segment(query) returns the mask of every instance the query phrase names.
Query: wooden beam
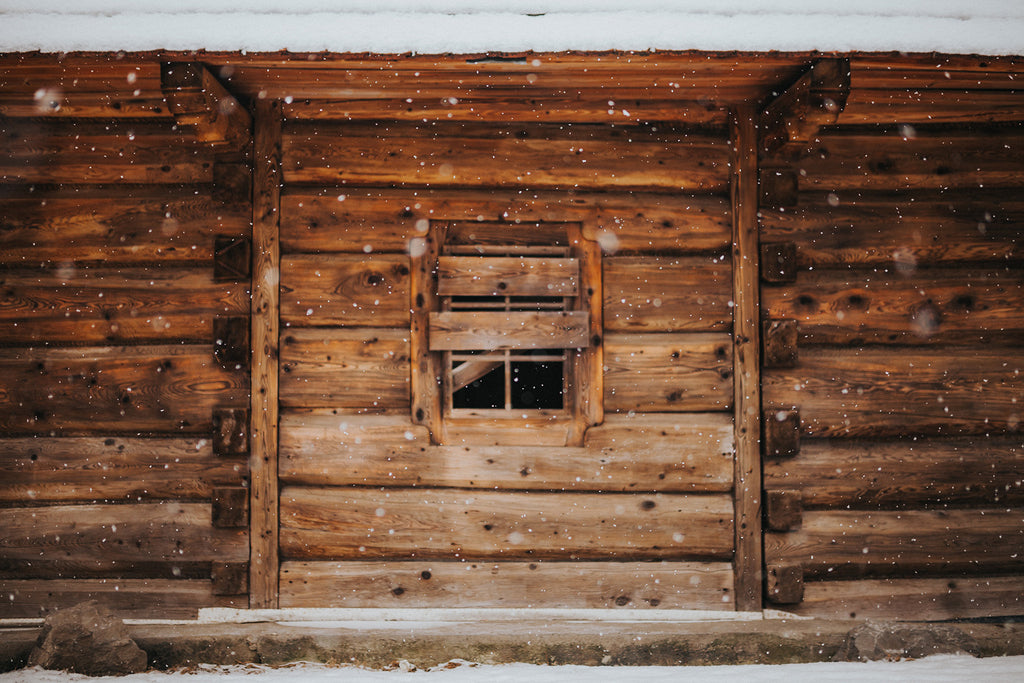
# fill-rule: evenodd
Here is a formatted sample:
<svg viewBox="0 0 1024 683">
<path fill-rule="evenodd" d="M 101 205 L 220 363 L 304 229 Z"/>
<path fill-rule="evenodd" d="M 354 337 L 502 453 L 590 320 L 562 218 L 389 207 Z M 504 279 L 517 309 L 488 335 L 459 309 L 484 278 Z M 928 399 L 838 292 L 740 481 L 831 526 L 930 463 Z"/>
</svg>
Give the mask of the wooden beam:
<svg viewBox="0 0 1024 683">
<path fill-rule="evenodd" d="M 161 65 L 161 88 L 170 111 L 179 125 L 192 129 L 198 140 L 224 150 L 240 150 L 251 142 L 252 119 L 247 110 L 239 102 L 212 74 L 204 65 L 198 62 L 172 62 Z"/>
<path fill-rule="evenodd" d="M 850 90 L 850 59 L 838 58 L 825 58 L 819 60 L 787 90 L 768 105 L 761 114 L 762 131 L 760 149 L 767 157 L 809 142 L 822 126 L 835 124 L 845 106 Z"/>
<path fill-rule="evenodd" d="M 589 311 L 443 311 L 429 314 L 430 333 L 429 346 L 432 351 L 445 350 L 472 350 L 585 348 L 591 344 Z"/>
<path fill-rule="evenodd" d="M 735 442 L 736 446 L 734 502 L 735 514 L 735 571 L 736 609 L 742 611 L 760 610 L 762 605 L 761 497 L 759 324 L 758 174 L 756 114 L 751 107 L 742 107 L 732 112 L 730 126 L 732 154 L 732 176 L 730 180 L 733 222 L 733 248 L 734 351 L 733 355 Z"/>
<path fill-rule="evenodd" d="M 257 102 L 254 129 L 253 228 L 252 300 L 251 423 L 250 604 L 251 608 L 276 608 L 278 599 L 278 516 L 279 496 L 277 479 L 278 437 L 279 306 L 281 157 L 282 120 L 279 101 L 262 100 Z"/>
</svg>

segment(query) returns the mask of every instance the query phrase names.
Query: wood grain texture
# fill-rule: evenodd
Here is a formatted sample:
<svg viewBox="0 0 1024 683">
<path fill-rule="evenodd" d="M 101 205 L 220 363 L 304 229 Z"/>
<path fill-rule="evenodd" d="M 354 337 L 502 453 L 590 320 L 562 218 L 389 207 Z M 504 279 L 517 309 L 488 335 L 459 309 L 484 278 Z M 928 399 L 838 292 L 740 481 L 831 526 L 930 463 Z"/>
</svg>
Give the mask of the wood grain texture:
<svg viewBox="0 0 1024 683">
<path fill-rule="evenodd" d="M 376 408 L 408 408 L 410 403 L 410 370 L 409 331 L 404 329 L 376 328 L 342 329 L 326 328 L 291 329 L 282 335 L 281 358 L 280 401 L 284 407 Z"/>
<path fill-rule="evenodd" d="M 656 256 L 613 257 L 604 259 L 603 278 L 605 327 L 610 331 L 649 332 L 690 332 L 731 331 L 733 324 L 731 278 L 731 265 L 721 256 L 710 256 L 676 258 Z"/>
<path fill-rule="evenodd" d="M 568 349 L 585 348 L 591 344 L 589 311 L 523 311 L 503 312 L 481 311 L 443 311 L 429 314 L 429 342 L 431 351 L 450 350 L 545 349 Z"/>
<path fill-rule="evenodd" d="M 466 607 L 601 609 L 674 609 L 733 610 L 733 574 L 729 562 L 512 562 L 448 562 L 444 561 L 366 562 L 287 561 L 282 564 L 281 585 L 281 608 L 328 607 L 346 608 L 381 607 L 451 608 Z"/>
<path fill-rule="evenodd" d="M 340 489 L 283 487 L 281 502 L 281 553 L 288 559 L 532 559 L 730 559 L 732 555 L 732 505 L 730 496 L 670 494 L 601 494 L 397 489 L 385 492 L 371 489 Z"/>
<path fill-rule="evenodd" d="M 401 255 L 363 255 L 288 255 L 281 259 L 281 318 L 284 325 L 292 327 L 325 326 L 346 326 L 399 327 L 408 325 L 410 317 L 410 263 L 408 257 Z"/>
<path fill-rule="evenodd" d="M 499 489 L 606 491 L 727 492 L 732 490 L 733 426 L 728 415 L 712 413 L 676 416 L 609 416 L 604 424 L 588 429 L 581 447 L 509 446 L 432 446 L 427 429 L 399 416 L 336 415 L 328 411 L 304 412 L 282 415 L 280 477 L 284 483 L 308 485 L 357 485 L 399 487 L 445 487 Z"/>
<path fill-rule="evenodd" d="M 544 297 L 577 296 L 579 284 L 579 260 L 572 258 L 518 257 L 484 256 L 443 256 L 438 259 L 438 294 L 445 296 L 505 296 Z"/>
<path fill-rule="evenodd" d="M 852 89 L 838 120 L 839 125 L 910 125 L 952 124 L 975 125 L 982 123 L 1018 122 L 1024 119 L 1024 94 L 1019 90 L 958 89 L 953 85 L 938 83 L 936 87 L 925 89 Z M 991 78 L 989 74 L 978 72 L 983 78 Z"/>
<path fill-rule="evenodd" d="M 606 410 L 618 412 L 703 412 L 730 409 L 733 404 L 733 370 L 731 338 L 728 334 L 701 333 L 697 334 L 610 334 L 604 339 L 605 391 L 604 400 Z"/>
<path fill-rule="evenodd" d="M 144 501 L 164 499 L 183 500 L 209 499 L 214 483 L 241 485 L 247 474 L 247 464 L 237 459 L 215 456 L 210 442 L 204 438 L 84 438 L 17 438 L 0 440 L 0 503 L 15 504 L 111 500 L 124 501 Z"/>
</svg>

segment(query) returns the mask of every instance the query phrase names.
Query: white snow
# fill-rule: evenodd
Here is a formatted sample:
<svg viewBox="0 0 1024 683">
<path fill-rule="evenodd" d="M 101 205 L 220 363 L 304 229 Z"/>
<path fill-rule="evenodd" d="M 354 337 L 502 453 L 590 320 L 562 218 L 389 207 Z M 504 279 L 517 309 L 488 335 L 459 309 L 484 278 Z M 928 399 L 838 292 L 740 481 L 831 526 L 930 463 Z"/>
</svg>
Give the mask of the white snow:
<svg viewBox="0 0 1024 683">
<path fill-rule="evenodd" d="M 903 0 L 852 0 L 840 4 L 827 0 L 544 0 L 292 0 L 285 2 L 230 0 L 76 0 L 0 0 L 0 52 L 21 51 L 206 50 L 375 52 L 420 54 L 584 50 L 612 50 L 891 51 L 1024 55 L 1024 3 L 1017 0 Z"/>
</svg>

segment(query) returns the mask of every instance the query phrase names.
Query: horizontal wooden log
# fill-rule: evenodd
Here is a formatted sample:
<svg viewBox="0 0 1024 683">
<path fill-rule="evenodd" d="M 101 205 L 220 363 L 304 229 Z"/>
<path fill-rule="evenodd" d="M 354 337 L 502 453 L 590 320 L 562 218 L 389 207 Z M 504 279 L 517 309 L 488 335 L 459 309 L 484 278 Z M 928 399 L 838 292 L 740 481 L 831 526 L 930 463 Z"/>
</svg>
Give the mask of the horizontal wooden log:
<svg viewBox="0 0 1024 683">
<path fill-rule="evenodd" d="M 803 616 L 836 619 L 877 619 L 904 620 L 911 614 L 915 620 L 936 621 L 954 619 L 994 617 L 1019 615 L 1024 607 L 1024 579 L 1020 575 L 971 577 L 958 575 L 950 578 L 895 579 L 807 582 L 804 587 L 804 599 L 799 605 L 787 606 L 786 610 Z"/>
<path fill-rule="evenodd" d="M 587 311 L 446 311 L 429 314 L 429 347 L 431 351 L 449 350 L 546 349 L 585 348 L 593 343 L 590 337 L 590 317 Z"/>
<path fill-rule="evenodd" d="M 190 186 L 182 189 L 140 188 L 108 188 L 63 190 L 20 192 L 0 198 L 0 264 L 14 266 L 101 261 L 107 265 L 133 263 L 212 262 L 216 235 L 246 236 L 252 212 L 247 203 L 223 204 L 212 199 L 206 186 Z"/>
<path fill-rule="evenodd" d="M 168 121 L 172 120 L 162 96 L 158 91 L 138 91 L 137 96 L 134 90 L 120 93 L 70 92 L 52 86 L 48 88 L 41 88 L 31 93 L 0 92 L 0 115 L 12 118 L 40 117 L 48 119 L 101 119 L 105 121 L 121 119 L 151 119 Z"/>
<path fill-rule="evenodd" d="M 425 426 L 412 425 L 408 419 L 397 416 L 364 416 L 301 412 L 282 415 L 279 476 L 284 483 L 311 485 L 343 485 L 443 487 L 534 490 L 728 492 L 732 487 L 733 450 L 732 419 L 726 414 L 671 416 L 609 416 L 605 423 L 587 430 L 583 447 L 505 446 L 432 446 Z"/>
<path fill-rule="evenodd" d="M 159 62 L 145 55 L 108 52 L 109 53 L 50 55 L 19 53 L 5 58 L 3 62 L 3 74 L 0 78 L 0 90 L 14 92 L 34 92 L 39 89 L 56 85 L 66 92 L 99 93 L 114 93 L 128 91 L 139 88 L 160 91 Z"/>
<path fill-rule="evenodd" d="M 725 249 L 731 242 L 731 222 L 728 198 L 723 196 L 695 195 L 656 195 L 639 191 L 630 193 L 574 191 L 571 196 L 558 192 L 522 192 L 515 190 L 418 190 L 412 202 L 407 190 L 336 187 L 313 190 L 293 188 L 282 196 L 281 239 L 284 252 L 400 252 L 405 253 L 423 249 L 415 240 L 423 238 L 436 215 L 452 220 L 477 220 L 482 216 L 487 220 L 506 221 L 513 235 L 522 222 L 582 221 L 585 238 L 599 240 L 605 253 L 644 251 L 695 252 Z"/>
<path fill-rule="evenodd" d="M 410 380 L 409 331 L 384 328 L 345 329 L 309 329 L 290 329 L 282 335 L 280 391 L 281 405 L 287 407 L 315 407 L 381 409 L 392 408 L 407 409 L 410 402 Z"/>
<path fill-rule="evenodd" d="M 675 258 L 654 256 L 613 257 L 604 259 L 602 284 L 605 328 L 610 331 L 649 332 L 677 332 L 732 331 L 732 308 L 731 265 L 722 255 L 703 257 Z"/>
<path fill-rule="evenodd" d="M 876 441 L 804 440 L 799 457 L 788 459 L 766 459 L 764 465 L 764 485 L 766 489 L 784 489 L 799 490 L 805 507 L 847 509 L 925 505 L 1024 505 L 1024 484 L 1020 473 L 1024 470 L 1024 439 L 1017 437 L 980 437 L 936 438 L 880 442 Z"/>
<path fill-rule="evenodd" d="M 510 296 L 533 297 L 571 297 L 577 295 L 579 284 L 579 260 L 572 258 L 517 257 L 488 256 L 484 257 L 464 256 L 441 256 L 437 264 L 438 294 L 445 296 Z"/>
<path fill-rule="evenodd" d="M 142 432 L 208 435 L 212 429 L 212 415 L 214 407 L 242 407 L 248 399 L 248 376 L 246 372 L 226 371 L 215 362 L 212 345 L 191 345 L 120 347 L 90 347 L 67 349 L 0 348 L 0 375 L 5 378 L 4 390 L 0 392 L 0 433 L 7 435 L 29 434 L 86 435 L 135 434 Z"/>
<path fill-rule="evenodd" d="M 998 347 L 963 347 L 923 348 L 895 353 L 892 349 L 873 347 L 857 349 L 809 348 L 802 350 L 798 367 L 791 369 L 766 370 L 763 376 L 763 397 L 765 404 L 782 408 L 799 406 L 802 434 L 809 437 L 883 437 L 887 436 L 995 434 L 1006 431 L 1016 431 L 1021 419 L 1020 397 L 1024 388 L 1020 370 L 1022 358 L 1018 352 Z"/>
<path fill-rule="evenodd" d="M 211 523 L 210 503 L 161 502 L 105 505 L 65 505 L 29 508 L 0 508 L 0 547 L 5 578 L 40 578 L 48 574 L 68 578 L 111 577 L 142 578 L 153 565 L 163 565 L 170 576 L 175 566 L 205 565 L 208 578 L 210 562 L 248 562 L 247 529 L 216 529 Z M 25 563 L 27 572 L 24 576 L 12 576 L 12 569 L 20 563 Z"/>
<path fill-rule="evenodd" d="M 281 498 L 281 552 L 284 559 L 509 559 L 730 559 L 732 555 L 733 513 L 731 495 L 554 493 L 397 489 L 384 492 L 372 489 L 336 489 L 283 487 Z"/>
<path fill-rule="evenodd" d="M 162 499 L 186 500 L 209 499 L 214 483 L 240 485 L 247 476 L 247 463 L 215 456 L 208 438 L 25 438 L 0 439 L 0 502 L 7 504 L 89 501 L 150 501 Z"/>
<path fill-rule="evenodd" d="M 243 315 L 249 311 L 248 283 L 216 283 L 211 268 L 82 268 L 66 262 L 51 270 L 17 268 L 0 272 L 0 325 L 5 325 L 4 342 L 10 344 L 110 343 L 115 344 L 184 340 L 211 343 L 214 339 L 214 318 L 223 315 Z"/>
<path fill-rule="evenodd" d="M 606 410 L 620 412 L 699 412 L 731 409 L 733 397 L 732 370 L 732 344 L 728 334 L 703 333 L 699 334 L 611 334 L 606 337 L 604 346 L 605 384 L 604 398 Z"/>
<path fill-rule="evenodd" d="M 527 446 L 564 447 L 578 440 L 578 427 L 572 414 L 553 412 L 549 414 L 517 414 L 509 412 L 508 416 L 491 414 L 484 416 L 472 414 L 446 417 L 435 440 L 444 445 L 467 448 L 488 447 L 523 447 Z"/>
<path fill-rule="evenodd" d="M 44 123 L 21 119 L 7 119 L 0 131 L 0 183 L 59 183 L 82 184 L 111 183 L 201 183 L 212 181 L 213 154 L 165 123 L 148 123 L 138 122 L 112 124 Z"/>
<path fill-rule="evenodd" d="M 792 241 L 798 243 L 798 257 L 800 270 L 882 265 L 895 267 L 912 274 L 917 267 L 938 263 L 1016 260 L 1022 255 L 1021 227 L 1024 222 L 1024 200 L 1013 190 L 972 188 L 965 190 L 888 192 L 867 192 L 848 190 L 804 192 L 797 207 L 780 211 L 761 208 L 762 239 L 773 241 Z"/>
<path fill-rule="evenodd" d="M 957 89 L 940 81 L 929 88 L 899 89 L 852 89 L 838 121 L 840 125 L 910 125 L 999 123 L 1024 121 L 1024 96 L 1020 89 L 1001 90 Z"/>
<path fill-rule="evenodd" d="M 730 563 L 690 562 L 470 562 L 421 561 L 391 562 L 303 562 L 291 561 L 281 564 L 281 608 L 331 607 L 338 608 L 392 607 L 397 608 L 524 608 L 537 607 L 574 609 L 647 608 L 711 610 L 733 610 L 733 573 Z"/>
<path fill-rule="evenodd" d="M 410 313 L 410 266 L 408 257 L 401 255 L 345 255 L 328 256 L 300 255 L 283 256 L 281 263 L 281 319 L 284 324 L 294 327 L 317 326 L 408 326 Z"/>
<path fill-rule="evenodd" d="M 352 122 L 339 127 L 322 124 L 286 124 L 282 141 L 284 183 L 322 183 L 432 185 L 551 188 L 637 187 L 670 189 L 676 192 L 724 192 L 728 174 L 728 144 L 724 136 L 664 126 L 654 129 L 637 127 L 613 129 L 601 126 L 568 127 L 544 124 L 521 125 L 436 123 L 426 126 L 413 122 L 372 123 Z"/>
<path fill-rule="evenodd" d="M 0 579 L 0 592 L 9 598 L 0 605 L 0 618 L 44 618 L 58 610 L 68 608 L 93 599 L 122 618 L 149 619 L 196 619 L 199 609 L 210 607 L 248 609 L 248 595 L 215 595 L 212 581 L 197 579 L 106 579 L 52 580 L 30 579 L 24 580 Z"/>
<path fill-rule="evenodd" d="M 995 509 L 908 511 L 804 511 L 801 529 L 784 532 L 765 533 L 765 560 L 768 565 L 802 566 L 806 577 L 823 578 L 933 575 L 954 572 L 984 573 L 1013 570 L 1019 573 L 1024 565 L 1024 528 L 1021 509 Z"/>
<path fill-rule="evenodd" d="M 769 317 L 795 319 L 799 325 L 801 344 L 851 345 L 869 343 L 928 344 L 933 343 L 980 343 L 999 341 L 1018 344 L 1024 332 L 1024 270 L 1008 266 L 995 268 L 979 266 L 961 270 L 945 269 L 941 271 L 926 269 L 904 272 L 898 264 L 892 269 L 824 271 L 802 272 L 797 283 L 763 289 L 762 304 Z"/>
</svg>

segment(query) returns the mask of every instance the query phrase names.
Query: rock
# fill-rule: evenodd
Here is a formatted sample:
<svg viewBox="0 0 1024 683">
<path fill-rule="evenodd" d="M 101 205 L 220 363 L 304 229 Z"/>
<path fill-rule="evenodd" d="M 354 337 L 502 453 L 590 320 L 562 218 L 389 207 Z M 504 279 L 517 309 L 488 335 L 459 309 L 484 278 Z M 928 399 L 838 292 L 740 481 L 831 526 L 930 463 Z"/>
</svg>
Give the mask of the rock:
<svg viewBox="0 0 1024 683">
<path fill-rule="evenodd" d="M 59 610 L 47 618 L 38 640 L 29 657 L 27 665 L 96 676 L 121 675 L 144 671 L 147 666 L 147 655 L 130 637 L 123 621 L 98 605 L 94 600 L 63 610 Z"/>
<path fill-rule="evenodd" d="M 868 622 L 851 630 L 833 660 L 838 661 L 865 661 L 914 659 L 936 654 L 976 654 L 980 647 L 973 637 L 952 626 L 940 624 L 917 624 L 874 622 Z"/>
</svg>

